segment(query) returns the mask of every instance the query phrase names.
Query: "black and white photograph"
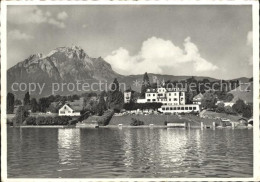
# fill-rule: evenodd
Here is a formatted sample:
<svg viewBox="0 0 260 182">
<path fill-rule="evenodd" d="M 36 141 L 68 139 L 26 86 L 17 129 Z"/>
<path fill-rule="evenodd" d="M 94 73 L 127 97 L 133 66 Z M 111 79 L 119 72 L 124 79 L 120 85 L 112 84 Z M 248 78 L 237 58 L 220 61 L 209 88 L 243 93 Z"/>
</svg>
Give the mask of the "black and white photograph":
<svg viewBox="0 0 260 182">
<path fill-rule="evenodd" d="M 69 181 L 74 179 L 89 180 L 156 180 L 187 180 L 222 181 L 229 180 L 260 181 L 259 150 L 259 6 L 257 1 L 251 1 L 212 1 L 208 4 L 204 1 L 171 3 L 166 1 L 94 1 L 90 2 L 64 1 L 31 2 L 5 1 L 1 3 L 1 127 L 2 152 L 1 163 L 3 181 L 47 179 L 53 181 L 61 178 Z"/>
</svg>

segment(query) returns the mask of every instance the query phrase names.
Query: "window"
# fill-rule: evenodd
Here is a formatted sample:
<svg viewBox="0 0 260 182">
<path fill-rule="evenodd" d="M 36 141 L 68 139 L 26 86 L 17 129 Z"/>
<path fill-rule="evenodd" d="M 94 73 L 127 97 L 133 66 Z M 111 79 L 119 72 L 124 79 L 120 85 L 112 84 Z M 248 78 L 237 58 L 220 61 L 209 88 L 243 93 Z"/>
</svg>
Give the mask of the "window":
<svg viewBox="0 0 260 182">
<path fill-rule="evenodd" d="M 150 99 L 147 99 L 148 102 L 150 102 Z"/>
<path fill-rule="evenodd" d="M 176 107 L 173 107 L 173 110 L 176 110 Z"/>
<path fill-rule="evenodd" d="M 162 109 L 163 110 L 165 110 L 164 106 Z"/>
<path fill-rule="evenodd" d="M 168 100 L 171 101 L 171 99 Z"/>
<path fill-rule="evenodd" d="M 155 96 L 155 94 L 152 95 Z"/>
<path fill-rule="evenodd" d="M 169 107 L 166 107 L 166 110 L 169 110 Z"/>
<path fill-rule="evenodd" d="M 153 99 L 151 100 L 155 102 L 156 100 L 157 99 Z"/>
<path fill-rule="evenodd" d="M 189 107 L 189 110 L 192 110 L 192 107 Z"/>
<path fill-rule="evenodd" d="M 193 110 L 196 110 L 196 107 L 193 107 Z"/>
<path fill-rule="evenodd" d="M 147 96 L 150 96 L 150 94 L 147 94 Z"/>
<path fill-rule="evenodd" d="M 177 107 L 177 110 L 180 110 L 180 107 Z"/>
<path fill-rule="evenodd" d="M 178 94 L 174 93 L 174 97 L 175 96 Z"/>
<path fill-rule="evenodd" d="M 170 110 L 173 110 L 173 107 L 170 107 Z"/>
<path fill-rule="evenodd" d="M 177 98 L 174 98 L 174 101 L 177 101 Z"/>
<path fill-rule="evenodd" d="M 181 110 L 184 110 L 184 107 L 181 107 Z"/>
<path fill-rule="evenodd" d="M 188 107 L 185 107 L 185 110 L 188 110 Z"/>
<path fill-rule="evenodd" d="M 171 96 L 171 93 L 169 93 L 169 96 Z"/>
</svg>

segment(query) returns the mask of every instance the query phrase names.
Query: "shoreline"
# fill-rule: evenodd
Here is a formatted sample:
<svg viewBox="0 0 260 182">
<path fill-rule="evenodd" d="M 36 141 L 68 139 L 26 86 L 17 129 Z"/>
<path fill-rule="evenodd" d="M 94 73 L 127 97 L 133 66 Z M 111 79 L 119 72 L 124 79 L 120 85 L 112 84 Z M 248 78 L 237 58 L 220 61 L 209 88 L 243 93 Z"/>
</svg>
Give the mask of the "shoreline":
<svg viewBox="0 0 260 182">
<path fill-rule="evenodd" d="M 135 126 L 127 125 L 121 125 L 123 126 L 114 125 L 100 126 L 97 128 L 89 126 L 81 127 L 76 127 L 75 125 L 71 126 L 62 126 L 56 125 L 52 126 L 44 125 L 25 125 L 21 126 L 7 126 L 10 128 L 61 128 L 68 129 L 66 128 L 77 129 L 82 129 L 87 128 L 91 129 L 91 128 L 95 129 L 102 128 L 116 128 L 120 129 L 127 128 L 147 128 L 154 129 L 152 128 L 171 129 L 188 129 L 186 130 L 193 129 L 209 130 L 222 129 L 253 129 L 253 127 L 245 126 L 241 126 L 233 128 L 231 127 L 216 127 L 215 129 L 213 128 L 202 128 L 198 126 L 191 126 L 190 128 L 186 127 L 172 127 L 164 125 L 152 125 L 154 126 L 146 125 Z"/>
</svg>

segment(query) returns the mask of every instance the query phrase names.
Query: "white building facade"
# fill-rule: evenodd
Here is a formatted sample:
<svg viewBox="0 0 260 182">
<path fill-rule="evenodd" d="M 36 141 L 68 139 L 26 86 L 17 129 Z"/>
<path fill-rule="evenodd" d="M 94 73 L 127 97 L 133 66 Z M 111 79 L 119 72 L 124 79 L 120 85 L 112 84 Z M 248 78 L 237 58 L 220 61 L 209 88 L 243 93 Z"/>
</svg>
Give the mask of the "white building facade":
<svg viewBox="0 0 260 182">
<path fill-rule="evenodd" d="M 149 90 L 148 88 L 145 94 L 145 99 L 138 99 L 137 101 L 138 103 L 157 102 L 161 103 L 164 105 L 184 105 L 185 103 L 185 92 L 182 90 L 177 88 L 173 88 L 167 89 L 163 87 L 160 87 L 156 89 L 150 88 Z"/>
<path fill-rule="evenodd" d="M 130 103 L 131 97 L 131 91 L 125 91 L 124 94 L 124 103 Z"/>
<path fill-rule="evenodd" d="M 162 103 L 163 105 L 157 110 L 164 113 L 182 113 L 195 112 L 199 112 L 200 110 L 199 105 L 197 104 L 193 104 L 185 105 L 185 92 L 183 89 L 175 88 L 168 88 L 160 87 L 158 88 L 149 88 L 147 89 L 145 94 L 145 98 L 141 99 L 137 99 L 137 103 Z M 127 98 L 125 98 L 125 103 L 127 103 Z M 127 96 L 126 92 L 124 96 Z"/>
</svg>

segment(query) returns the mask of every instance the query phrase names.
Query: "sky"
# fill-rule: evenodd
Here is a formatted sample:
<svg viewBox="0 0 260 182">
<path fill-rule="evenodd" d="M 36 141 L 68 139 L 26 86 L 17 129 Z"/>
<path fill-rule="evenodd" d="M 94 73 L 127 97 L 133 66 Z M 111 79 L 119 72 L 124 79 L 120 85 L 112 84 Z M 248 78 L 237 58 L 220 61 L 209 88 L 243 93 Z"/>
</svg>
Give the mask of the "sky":
<svg viewBox="0 0 260 182">
<path fill-rule="evenodd" d="M 9 5 L 7 11 L 7 67 L 9 68 L 29 57 L 31 54 L 42 53 L 43 55 L 47 54 L 52 50 L 58 47 L 77 45 L 84 49 L 87 54 L 91 57 L 101 57 L 111 64 L 113 70 L 123 75 L 142 74 L 145 72 L 152 73 L 175 75 L 183 75 L 206 76 L 222 79 L 231 79 L 241 77 L 252 77 L 253 73 L 252 56 L 252 7 L 247 5 L 163 5 L 159 6 L 139 5 L 113 5 L 107 6 L 101 5 L 97 6 L 93 5 L 56 5 L 48 6 L 44 5 L 34 6 L 19 6 Z"/>
</svg>

